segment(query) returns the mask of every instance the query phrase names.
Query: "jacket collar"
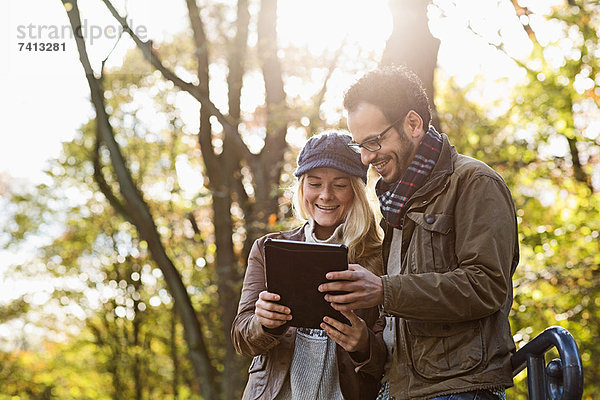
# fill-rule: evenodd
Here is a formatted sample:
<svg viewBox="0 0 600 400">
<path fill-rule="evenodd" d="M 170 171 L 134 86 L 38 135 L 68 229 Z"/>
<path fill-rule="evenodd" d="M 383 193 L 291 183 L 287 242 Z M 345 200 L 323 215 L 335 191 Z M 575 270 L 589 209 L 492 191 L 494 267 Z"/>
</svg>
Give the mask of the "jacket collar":
<svg viewBox="0 0 600 400">
<path fill-rule="evenodd" d="M 428 194 L 437 188 L 440 192 L 445 187 L 442 183 L 446 180 L 447 176 L 451 175 L 454 170 L 454 162 L 457 156 L 457 153 L 454 146 L 450 144 L 448 137 L 445 134 L 441 133 L 442 139 L 443 140 L 441 152 L 437 162 L 427 181 L 423 185 L 423 186 L 416 191 L 410 199 L 412 203 L 417 198 Z"/>
<path fill-rule="evenodd" d="M 303 224 L 291 230 L 287 231 L 280 232 L 281 235 L 283 239 L 297 241 L 305 241 L 304 228 L 305 224 Z"/>
</svg>

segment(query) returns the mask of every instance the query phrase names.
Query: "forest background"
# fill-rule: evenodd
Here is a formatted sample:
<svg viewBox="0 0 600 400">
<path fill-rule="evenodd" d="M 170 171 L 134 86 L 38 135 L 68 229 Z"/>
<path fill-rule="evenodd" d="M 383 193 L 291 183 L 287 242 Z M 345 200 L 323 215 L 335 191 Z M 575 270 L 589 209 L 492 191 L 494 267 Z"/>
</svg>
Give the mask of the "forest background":
<svg viewBox="0 0 600 400">
<path fill-rule="evenodd" d="M 512 191 L 519 220 L 521 262 L 514 278 L 515 292 L 511 323 L 515 341 L 520 348 L 549 325 L 561 325 L 577 339 L 584 366 L 586 399 L 600 398 L 600 247 L 600 6 L 597 1 L 480 0 L 476 1 L 379 1 L 381 24 L 374 23 L 362 2 L 313 2 L 298 12 L 299 35 L 313 39 L 313 47 L 277 36 L 285 30 L 280 17 L 289 2 L 272 0 L 185 0 L 187 26 L 163 41 L 151 41 L 132 26 L 127 3 L 107 0 L 63 1 L 64 20 L 75 32 L 82 22 L 93 24 L 96 15 L 85 10 L 100 7 L 124 33 L 100 55 L 88 36 L 67 39 L 88 86 L 88 103 L 93 115 L 46 167 L 44 182 L 34 186 L 4 173 L 0 180 L 3 255 L 13 254 L 1 268 L 3 288 L 16 284 L 21 290 L 5 292 L 0 304 L 0 399 L 238 399 L 247 377 L 248 360 L 235 354 L 228 337 L 236 310 L 247 257 L 252 242 L 264 233 L 297 225 L 290 202 L 296 156 L 306 138 L 325 129 L 346 127 L 340 98 L 351 81 L 377 65 L 406 64 L 420 75 L 436 109 L 434 124 L 447 134 L 460 152 L 485 161 L 503 176 Z M 506 397 L 525 400 L 527 391 L 522 373 Z M 335 20 L 357 16 L 347 31 L 335 31 Z M 365 34 L 389 26 L 387 37 Z M 129 49 L 116 63 L 113 58 L 122 48 Z M 446 50 L 466 45 L 463 53 Z"/>
</svg>

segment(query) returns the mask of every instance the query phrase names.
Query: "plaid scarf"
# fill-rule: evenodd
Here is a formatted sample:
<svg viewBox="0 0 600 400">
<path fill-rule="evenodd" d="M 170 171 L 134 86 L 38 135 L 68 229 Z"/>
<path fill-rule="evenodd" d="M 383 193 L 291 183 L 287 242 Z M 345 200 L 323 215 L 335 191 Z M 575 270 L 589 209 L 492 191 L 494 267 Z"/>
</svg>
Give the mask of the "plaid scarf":
<svg viewBox="0 0 600 400">
<path fill-rule="evenodd" d="M 442 146 L 442 137 L 431 125 L 418 146 L 415 155 L 408 168 L 404 173 L 400 180 L 391 184 L 387 184 L 380 178 L 375 187 L 376 193 L 380 203 L 380 207 L 383 217 L 389 225 L 396 228 L 400 228 L 402 224 L 402 219 L 405 212 L 404 208 L 407 202 L 410 198 L 425 182 L 428 176 L 433 169 L 439 157 Z"/>
</svg>

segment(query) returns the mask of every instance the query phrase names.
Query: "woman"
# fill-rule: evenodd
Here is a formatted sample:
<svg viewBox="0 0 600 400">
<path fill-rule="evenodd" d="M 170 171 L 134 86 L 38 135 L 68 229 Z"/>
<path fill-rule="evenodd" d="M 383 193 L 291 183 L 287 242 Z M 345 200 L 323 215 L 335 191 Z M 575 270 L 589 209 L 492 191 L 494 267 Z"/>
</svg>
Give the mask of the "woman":
<svg viewBox="0 0 600 400">
<path fill-rule="evenodd" d="M 232 325 L 232 337 L 235 348 L 241 354 L 254 357 L 249 370 L 249 379 L 242 399 L 296 400 L 303 399 L 375 399 L 387 352 L 381 334 L 384 324 L 376 308 L 342 313 L 352 323 L 348 325 L 329 317 L 325 317 L 320 329 L 296 328 L 284 325 L 293 318 L 293 310 L 277 303 L 279 294 L 266 292 L 264 266 L 264 242 L 268 237 L 299 241 L 344 244 L 348 247 L 349 262 L 359 264 L 379 275 L 382 269 L 380 249 L 381 239 L 377 229 L 373 212 L 368 203 L 365 186 L 368 168 L 361 163 L 360 156 L 346 145 L 352 138 L 345 134 L 330 131 L 310 138 L 298 156 L 298 167 L 294 174 L 299 179 L 295 200 L 296 213 L 307 222 L 293 230 L 266 235 L 255 242 L 250 254 L 237 315 Z"/>
</svg>

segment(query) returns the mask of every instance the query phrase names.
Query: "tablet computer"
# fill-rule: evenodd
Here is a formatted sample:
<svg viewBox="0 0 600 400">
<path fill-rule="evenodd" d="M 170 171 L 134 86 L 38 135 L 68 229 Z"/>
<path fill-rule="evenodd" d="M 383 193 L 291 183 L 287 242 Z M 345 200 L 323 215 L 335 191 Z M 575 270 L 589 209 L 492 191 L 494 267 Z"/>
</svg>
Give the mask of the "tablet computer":
<svg viewBox="0 0 600 400">
<path fill-rule="evenodd" d="M 266 285 L 268 291 L 280 295 L 280 303 L 290 308 L 293 319 L 286 324 L 297 327 L 318 328 L 324 316 L 332 317 L 344 323 L 349 324 L 348 320 L 339 312 L 333 309 L 329 303 L 324 300 L 325 293 L 318 292 L 318 286 L 323 283 L 330 282 L 325 276 L 328 271 L 339 271 L 348 269 L 348 248 L 344 245 L 302 242 L 268 238 L 265 242 L 265 261 Z"/>
</svg>

